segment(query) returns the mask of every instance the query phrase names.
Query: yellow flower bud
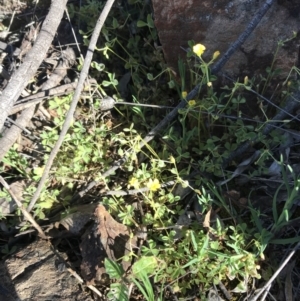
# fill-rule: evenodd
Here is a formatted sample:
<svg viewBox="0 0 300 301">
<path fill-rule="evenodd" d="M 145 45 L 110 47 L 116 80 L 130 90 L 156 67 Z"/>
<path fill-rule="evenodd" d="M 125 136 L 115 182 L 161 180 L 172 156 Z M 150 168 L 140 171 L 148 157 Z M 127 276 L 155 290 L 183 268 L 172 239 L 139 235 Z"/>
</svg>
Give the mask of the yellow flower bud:
<svg viewBox="0 0 300 301">
<path fill-rule="evenodd" d="M 182 91 L 182 98 L 185 99 L 188 93 L 186 91 Z"/>
<path fill-rule="evenodd" d="M 218 59 L 219 54 L 220 56 L 220 51 L 215 51 L 213 55 L 213 59 L 214 61 L 217 57 Z"/>
<path fill-rule="evenodd" d="M 196 102 L 195 100 L 191 100 L 187 102 L 189 103 L 188 104 L 190 107 L 195 106 Z"/>
<path fill-rule="evenodd" d="M 175 158 L 171 155 L 169 158 L 170 162 L 173 164 L 177 163 L 176 162 Z"/>
</svg>

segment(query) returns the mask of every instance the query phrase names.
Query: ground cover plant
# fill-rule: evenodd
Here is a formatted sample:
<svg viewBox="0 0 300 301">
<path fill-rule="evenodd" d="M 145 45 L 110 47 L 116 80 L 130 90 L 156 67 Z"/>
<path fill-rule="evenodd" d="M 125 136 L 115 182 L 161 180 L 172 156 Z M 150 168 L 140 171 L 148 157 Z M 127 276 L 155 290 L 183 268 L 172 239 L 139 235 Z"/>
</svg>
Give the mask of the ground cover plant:
<svg viewBox="0 0 300 301">
<path fill-rule="evenodd" d="M 117 3 L 106 20 L 91 64 L 90 77 L 96 79 L 82 95 L 70 128 L 52 166 L 47 183 L 33 209 L 34 216 L 41 223 L 58 212 L 64 211 L 63 217 L 74 218 L 72 211 L 76 192 L 82 191 L 92 182 L 93 186 L 79 203 L 101 203 L 115 220 L 131 229 L 132 238 L 139 232 L 139 245 L 134 244 L 118 259 L 108 256 L 104 260 L 105 272 L 110 280 L 104 285 L 99 285 L 108 300 L 186 300 L 190 298 L 201 300 L 213 300 L 211 295 L 215 293 L 224 299 L 243 300 L 262 284 L 269 280 L 280 264 L 279 260 L 288 249 L 298 244 L 300 240 L 296 227 L 299 219 L 298 208 L 299 183 L 297 159 L 297 116 L 291 115 L 280 124 L 272 126 L 274 111 L 278 110 L 298 86 L 298 68 L 293 68 L 286 79 L 279 78 L 280 70 L 275 70 L 272 64 L 264 74 L 247 76 L 241 79 L 227 78 L 225 83 L 211 71 L 221 54 L 216 48 L 211 58 L 205 58 L 206 45 L 190 40 L 186 60 L 179 60 L 179 74 L 175 74 L 165 63 L 155 27 L 150 4 L 146 1 L 137 0 Z M 0 172 L 8 182 L 16 178 L 26 181 L 23 197 L 24 206 L 29 206 L 51 151 L 59 137 L 72 96 L 56 96 L 45 105 L 52 116 L 45 126 L 36 129 L 39 139 L 39 151 L 38 159 L 29 152 L 21 153 L 17 144 L 6 154 Z M 78 20 L 83 50 L 88 46 L 96 19 L 105 5 L 101 1 L 89 0 L 81 7 L 71 3 L 68 10 L 72 20 Z M 153 139 L 146 141 L 145 137 L 179 100 L 186 100 L 186 106 L 180 109 L 178 116 Z M 117 103 L 110 112 L 102 112 L 103 102 L 109 96 Z M 244 141 L 252 141 L 247 151 L 228 160 Z M 6 219 L 8 224 L 15 227 L 23 213 L 18 211 Z M 283 282 L 279 277 L 270 294 L 279 296 Z M 122 166 L 107 175 L 107 171 L 121 160 Z M 188 94 L 197 85 L 194 99 L 187 99 Z M 83 60 L 79 59 L 75 72 L 81 72 Z M 28 223 L 21 223 L 21 230 L 27 230 L 32 226 Z M 9 197 L 7 190 L 1 190 L 1 197 Z M 2 253 L 14 252 L 3 245 Z M 249 112 L 250 101 L 257 108 Z M 279 41 L 278 47 L 284 47 L 285 41 Z M 271 89 L 276 83 L 279 87 L 275 92 Z M 265 125 L 273 127 L 265 133 Z M 131 264 L 129 269 L 123 268 L 126 263 Z M 300 292 L 294 288 L 294 295 Z"/>
</svg>

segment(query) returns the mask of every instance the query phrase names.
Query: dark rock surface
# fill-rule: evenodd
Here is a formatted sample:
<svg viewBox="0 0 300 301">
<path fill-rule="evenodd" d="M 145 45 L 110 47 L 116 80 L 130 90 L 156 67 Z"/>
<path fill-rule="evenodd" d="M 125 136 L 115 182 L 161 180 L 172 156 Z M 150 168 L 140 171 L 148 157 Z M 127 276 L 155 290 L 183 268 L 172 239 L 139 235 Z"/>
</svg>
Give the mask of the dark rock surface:
<svg viewBox="0 0 300 301">
<path fill-rule="evenodd" d="M 70 301 L 91 301 L 90 292 L 83 292 L 79 285 L 77 280 L 70 274 L 66 268 L 60 268 L 64 266 L 62 258 L 66 256 L 63 254 L 58 254 L 62 257 L 57 256 L 51 249 L 47 242 L 41 240 L 31 244 L 6 260 L 0 262 L 0 291 L 1 301 L 44 301 L 48 300 L 57 301 L 61 300 Z"/>
<path fill-rule="evenodd" d="M 169 66 L 177 71 L 178 57 L 186 58 L 186 54 L 181 48 L 188 48 L 188 39 L 206 45 L 205 59 L 209 61 L 216 50 L 224 53 L 243 31 L 256 12 L 266 0 L 234 0 L 230 1 L 218 0 L 172 0 L 166 1 L 152 0 L 154 10 L 155 22 L 166 59 Z M 294 31 L 298 32 L 300 23 L 299 16 L 300 7 L 298 1 L 281 0 L 274 3 L 245 43 L 233 56 L 222 69 L 232 75 L 247 75 L 251 76 L 257 73 L 261 73 L 267 67 L 271 65 L 278 41 L 290 39 Z M 278 57 L 276 61 L 276 66 L 284 71 L 283 75 L 287 75 L 291 67 L 297 63 L 299 36 L 287 43 L 278 53 Z"/>
</svg>

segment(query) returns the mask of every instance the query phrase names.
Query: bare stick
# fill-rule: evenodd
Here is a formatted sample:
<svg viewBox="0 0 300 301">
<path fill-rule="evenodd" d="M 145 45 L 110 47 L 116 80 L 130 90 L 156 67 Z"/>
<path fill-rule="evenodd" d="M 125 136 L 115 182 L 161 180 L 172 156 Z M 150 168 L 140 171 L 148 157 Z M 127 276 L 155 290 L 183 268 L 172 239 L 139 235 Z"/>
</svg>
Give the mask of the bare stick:
<svg viewBox="0 0 300 301">
<path fill-rule="evenodd" d="M 48 160 L 45 166 L 43 174 L 36 191 L 28 207 L 28 211 L 30 212 L 35 204 L 41 193 L 43 187 L 47 179 L 50 169 L 57 154 L 63 142 L 65 136 L 69 128 L 79 99 L 84 85 L 85 80 L 88 74 L 89 68 L 91 63 L 94 50 L 103 25 L 112 6 L 115 0 L 108 0 L 105 5 L 103 9 L 97 22 L 91 38 L 89 46 L 83 66 L 74 95 L 72 101 L 70 108 L 67 115 L 58 140 L 55 145 L 51 152 Z"/>
<path fill-rule="evenodd" d="M 47 237 L 41 228 L 36 222 L 30 213 L 26 210 L 21 202 L 17 198 L 14 194 L 10 187 L 4 179 L 0 175 L 0 181 L 1 183 L 4 187 L 10 194 L 13 199 L 25 217 L 33 226 L 39 233 L 42 239 L 47 239 Z"/>
<path fill-rule="evenodd" d="M 77 84 L 76 82 L 72 82 L 64 85 L 60 85 L 51 89 L 42 91 L 32 95 L 30 95 L 17 101 L 15 105 L 13 107 L 10 112 L 10 116 L 11 114 L 15 114 L 18 112 L 31 106 L 39 103 L 45 100 L 59 96 L 60 96 L 72 93 L 76 88 Z M 91 86 L 90 84 L 86 83 L 85 89 L 87 86 L 87 88 Z"/>
<path fill-rule="evenodd" d="M 52 0 L 50 10 L 44 22 L 41 30 L 33 47 L 27 54 L 23 63 L 14 74 L 0 97 L 0 129 L 2 128 L 7 117 L 11 109 L 28 82 L 34 75 L 36 71 L 45 57 L 56 32 L 58 26 L 63 15 L 67 0 Z M 0 149 L 0 160 L 3 158 Z"/>
</svg>

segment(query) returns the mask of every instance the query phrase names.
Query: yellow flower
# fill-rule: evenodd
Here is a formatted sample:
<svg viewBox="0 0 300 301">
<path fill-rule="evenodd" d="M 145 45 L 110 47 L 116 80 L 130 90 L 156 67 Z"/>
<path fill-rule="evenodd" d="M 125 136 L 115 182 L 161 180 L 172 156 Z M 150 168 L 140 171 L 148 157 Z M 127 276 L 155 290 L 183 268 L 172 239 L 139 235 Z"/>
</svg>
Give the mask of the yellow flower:
<svg viewBox="0 0 300 301">
<path fill-rule="evenodd" d="M 155 180 L 150 179 L 147 185 L 148 188 L 152 191 L 157 191 L 161 186 L 158 179 L 153 179 Z"/>
<path fill-rule="evenodd" d="M 139 183 L 138 179 L 137 179 L 134 177 L 132 177 L 129 182 L 129 185 L 135 187 L 133 188 L 138 189 L 139 187 Z"/>
<path fill-rule="evenodd" d="M 215 51 L 213 55 L 213 60 L 214 60 L 220 55 L 220 51 Z"/>
<path fill-rule="evenodd" d="M 201 57 L 201 56 L 204 52 L 206 49 L 207 48 L 203 45 L 201 44 L 197 44 L 193 46 L 193 51 L 197 56 Z"/>
<path fill-rule="evenodd" d="M 248 83 L 248 76 L 245 76 L 244 80 L 244 84 L 247 85 Z"/>
<path fill-rule="evenodd" d="M 170 162 L 173 164 L 177 163 L 176 162 L 175 158 L 171 155 L 169 158 Z"/>
<path fill-rule="evenodd" d="M 195 100 L 191 100 L 187 102 L 189 103 L 188 104 L 190 107 L 195 106 L 196 102 Z"/>
<path fill-rule="evenodd" d="M 212 82 L 208 82 L 207 85 L 209 87 L 213 86 L 212 85 Z"/>
<path fill-rule="evenodd" d="M 182 91 L 182 98 L 185 99 L 187 95 L 187 92 L 186 91 Z"/>
</svg>

